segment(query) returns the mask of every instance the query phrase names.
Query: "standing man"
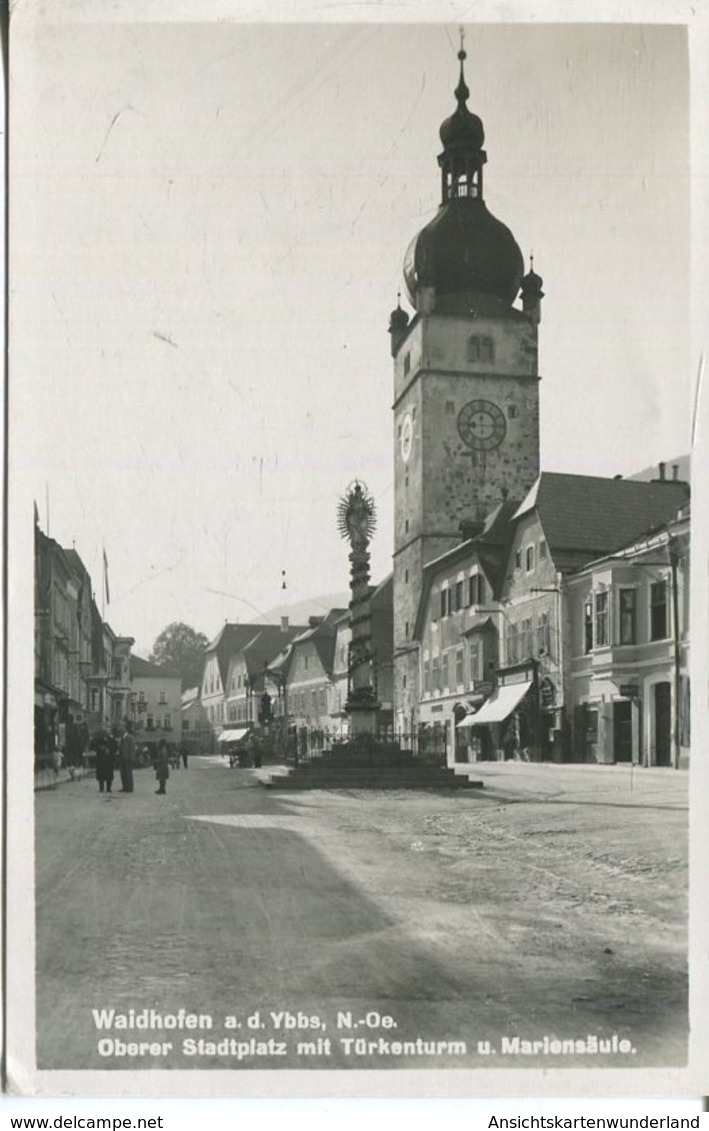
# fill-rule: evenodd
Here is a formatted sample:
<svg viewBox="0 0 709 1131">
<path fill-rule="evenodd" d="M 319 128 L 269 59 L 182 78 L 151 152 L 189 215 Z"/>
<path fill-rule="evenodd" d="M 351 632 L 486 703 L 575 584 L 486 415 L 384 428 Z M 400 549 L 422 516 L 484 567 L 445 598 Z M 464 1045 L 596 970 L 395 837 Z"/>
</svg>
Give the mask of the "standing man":
<svg viewBox="0 0 709 1131">
<path fill-rule="evenodd" d="M 155 762 L 156 772 L 156 776 L 159 786 L 157 794 L 166 794 L 166 782 L 169 778 L 170 774 L 169 764 L 170 760 L 168 745 L 165 739 L 161 739 L 159 743 Z"/>
<path fill-rule="evenodd" d="M 130 724 L 126 723 L 120 742 L 119 753 L 119 759 L 121 782 L 121 792 L 133 792 L 134 787 L 133 776 L 133 767 L 135 756 L 135 742 L 131 732 Z"/>
<path fill-rule="evenodd" d="M 103 793 L 105 788 L 107 793 L 111 793 L 114 771 L 114 756 L 107 736 L 101 729 L 94 738 L 95 762 L 95 770 L 100 792 Z"/>
</svg>

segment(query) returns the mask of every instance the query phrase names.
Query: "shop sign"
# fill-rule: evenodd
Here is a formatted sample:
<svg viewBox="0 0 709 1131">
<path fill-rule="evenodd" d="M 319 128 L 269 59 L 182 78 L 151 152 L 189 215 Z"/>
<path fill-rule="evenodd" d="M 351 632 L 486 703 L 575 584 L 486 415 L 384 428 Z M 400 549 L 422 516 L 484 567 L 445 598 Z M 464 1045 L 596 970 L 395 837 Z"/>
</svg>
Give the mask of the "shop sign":
<svg viewBox="0 0 709 1131">
<path fill-rule="evenodd" d="M 540 693 L 541 703 L 543 707 L 548 708 L 554 706 L 556 695 L 556 690 L 552 681 L 546 676 L 540 685 Z"/>
</svg>

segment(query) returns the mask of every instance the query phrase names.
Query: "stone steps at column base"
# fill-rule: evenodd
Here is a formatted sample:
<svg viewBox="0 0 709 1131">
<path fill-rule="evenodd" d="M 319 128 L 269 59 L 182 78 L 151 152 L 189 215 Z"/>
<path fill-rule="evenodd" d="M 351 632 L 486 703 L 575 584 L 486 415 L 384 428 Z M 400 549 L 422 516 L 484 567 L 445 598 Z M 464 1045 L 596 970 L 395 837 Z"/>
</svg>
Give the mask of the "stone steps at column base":
<svg viewBox="0 0 709 1131">
<path fill-rule="evenodd" d="M 472 781 L 448 768 L 430 767 L 408 767 L 404 769 L 351 767 L 319 768 L 309 766 L 296 769 L 287 774 L 273 776 L 262 784 L 267 788 L 283 790 L 341 789 L 406 790 L 432 790 L 483 789 L 483 781 Z"/>
</svg>

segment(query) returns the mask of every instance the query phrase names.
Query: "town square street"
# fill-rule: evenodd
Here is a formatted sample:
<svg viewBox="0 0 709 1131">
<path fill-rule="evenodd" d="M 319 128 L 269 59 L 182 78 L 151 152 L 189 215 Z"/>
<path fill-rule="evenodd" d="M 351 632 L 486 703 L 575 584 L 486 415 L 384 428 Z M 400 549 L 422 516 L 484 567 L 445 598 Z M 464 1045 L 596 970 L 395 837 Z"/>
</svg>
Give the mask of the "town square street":
<svg viewBox="0 0 709 1131">
<path fill-rule="evenodd" d="M 279 792 L 262 786 L 274 768 L 232 769 L 218 756 L 192 759 L 188 770 L 173 771 L 166 796 L 156 796 L 152 771 L 137 770 L 135 793 L 100 794 L 92 777 L 36 792 L 37 1050 L 40 1069 L 411 1069 L 501 1067 L 646 1067 L 684 1064 L 687 1033 L 687 773 L 625 766 L 565 766 L 485 763 L 477 768 L 485 789 L 458 792 L 352 791 Z"/>
</svg>

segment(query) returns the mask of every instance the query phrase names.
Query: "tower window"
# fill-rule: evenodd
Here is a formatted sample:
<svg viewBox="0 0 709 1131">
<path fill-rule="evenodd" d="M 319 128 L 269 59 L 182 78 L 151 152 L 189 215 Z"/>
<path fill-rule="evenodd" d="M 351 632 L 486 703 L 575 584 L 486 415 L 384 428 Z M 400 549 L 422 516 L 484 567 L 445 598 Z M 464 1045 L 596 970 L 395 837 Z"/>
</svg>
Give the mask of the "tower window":
<svg viewBox="0 0 709 1131">
<path fill-rule="evenodd" d="M 408 533 L 409 529 L 409 521 L 407 518 L 405 521 L 405 532 Z"/>
<path fill-rule="evenodd" d="M 480 339 L 478 336 L 473 336 L 468 339 L 467 346 L 467 352 L 466 356 L 468 361 L 479 361 L 481 356 Z"/>
<path fill-rule="evenodd" d="M 517 406 L 514 404 L 508 404 L 507 409 L 507 414 L 509 419 L 515 419 L 517 416 Z"/>
<path fill-rule="evenodd" d="M 405 569 L 405 583 L 408 583 L 409 579 L 409 570 L 407 569 Z"/>
<path fill-rule="evenodd" d="M 410 371 L 411 361 L 411 357 L 409 352 L 404 357 L 404 361 L 403 365 L 404 371 L 404 375 L 407 377 Z"/>
<path fill-rule="evenodd" d="M 455 402 L 451 400 L 447 400 L 445 404 L 445 410 L 447 414 L 455 414 Z"/>
<path fill-rule="evenodd" d="M 480 347 L 480 361 L 490 363 L 494 361 L 494 344 L 492 339 L 488 337 L 482 339 Z"/>
<path fill-rule="evenodd" d="M 534 571 L 534 545 L 529 545 L 526 550 L 526 572 L 528 573 Z"/>
</svg>

